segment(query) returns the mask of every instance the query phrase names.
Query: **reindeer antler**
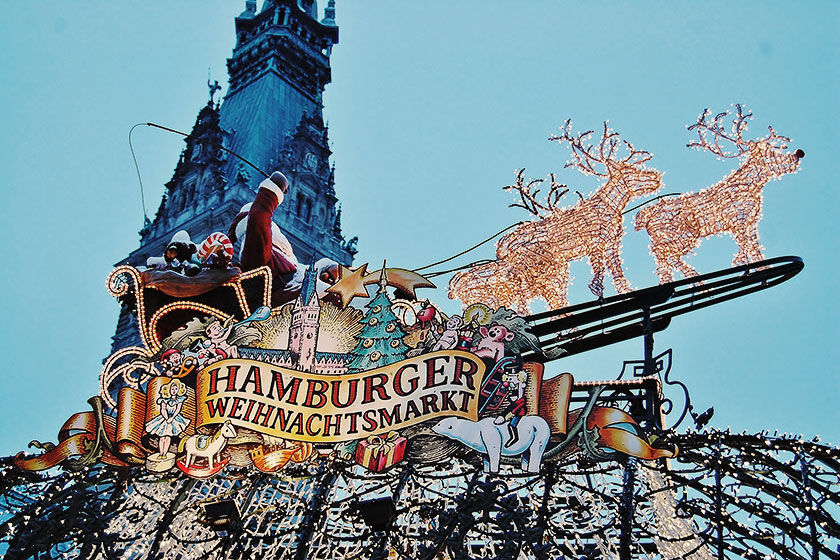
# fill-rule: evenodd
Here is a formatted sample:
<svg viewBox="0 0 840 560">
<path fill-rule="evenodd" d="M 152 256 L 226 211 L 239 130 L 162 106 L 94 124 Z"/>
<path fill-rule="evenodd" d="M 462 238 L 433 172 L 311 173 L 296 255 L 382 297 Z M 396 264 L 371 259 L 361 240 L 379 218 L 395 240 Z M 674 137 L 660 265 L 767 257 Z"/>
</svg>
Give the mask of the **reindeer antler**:
<svg viewBox="0 0 840 560">
<path fill-rule="evenodd" d="M 603 177 L 609 174 L 608 167 L 610 163 L 621 163 L 633 166 L 637 166 L 650 160 L 652 156 L 649 152 L 635 149 L 628 141 L 622 140 L 628 151 L 628 155 L 621 159 L 617 158 L 616 153 L 619 143 L 619 134 L 609 128 L 608 122 L 604 121 L 602 137 L 596 148 L 593 144 L 585 144 L 594 131 L 590 130 L 574 136 L 571 132 L 571 121 L 569 118 L 561 129 L 561 135 L 551 135 L 548 140 L 569 143 L 574 160 L 567 163 L 565 167 L 575 167 L 583 173 Z M 595 169 L 595 164 L 604 166 L 605 170 L 601 172 Z"/>
<path fill-rule="evenodd" d="M 549 174 L 550 182 L 550 188 L 544 204 L 539 202 L 537 199 L 540 189 L 532 190 L 534 186 L 544 183 L 545 179 L 530 179 L 526 185 L 524 179 L 525 168 L 516 171 L 516 184 L 503 187 L 504 190 L 509 192 L 514 190 L 519 193 L 522 203 L 511 203 L 509 207 L 520 207 L 539 217 L 543 217 L 540 211 L 551 212 L 557 209 L 557 204 L 562 196 L 568 192 L 566 185 L 557 183 L 555 173 Z"/>
<path fill-rule="evenodd" d="M 574 166 L 584 173 L 599 176 L 605 176 L 607 173 L 601 173 L 596 170 L 594 166 L 595 163 L 601 163 L 603 160 L 593 153 L 593 145 L 584 146 L 584 142 L 593 134 L 593 130 L 582 132 L 575 136 L 571 133 L 571 119 L 567 119 L 563 126 L 560 135 L 550 135 L 549 141 L 568 142 L 575 162 L 569 161 L 564 167 L 566 168 Z M 602 139 L 602 148 L 606 139 Z"/>
<path fill-rule="evenodd" d="M 546 205 L 548 209 L 553 210 L 557 209 L 557 204 L 564 195 L 569 192 L 569 190 L 566 184 L 561 184 L 556 182 L 556 175 L 551 172 L 549 176 L 550 180 L 550 190 L 546 198 Z"/>
<path fill-rule="evenodd" d="M 706 149 L 714 154 L 724 158 L 733 158 L 741 156 L 748 151 L 748 141 L 743 139 L 743 133 L 748 129 L 748 120 L 752 119 L 753 113 L 745 113 L 742 105 L 736 103 L 736 111 L 730 131 L 726 130 L 722 123 L 723 119 L 729 115 L 728 111 L 716 114 L 709 123 L 711 112 L 708 107 L 699 115 L 696 123 L 687 126 L 688 130 L 697 131 L 699 141 L 691 142 L 686 146 Z M 721 139 L 729 140 L 737 149 L 734 153 L 727 153 L 720 144 Z M 710 143 L 705 134 L 710 132 L 713 137 L 713 143 Z"/>
<path fill-rule="evenodd" d="M 782 149 L 787 149 L 788 145 L 791 141 L 791 138 L 776 133 L 772 126 L 768 126 L 768 136 L 764 140 L 772 145 L 777 146 Z"/>
<path fill-rule="evenodd" d="M 652 159 L 652 155 L 649 151 L 635 149 L 631 143 L 625 140 L 623 140 L 628 152 L 628 154 L 621 162 L 629 165 L 636 166 L 643 164 Z"/>
</svg>

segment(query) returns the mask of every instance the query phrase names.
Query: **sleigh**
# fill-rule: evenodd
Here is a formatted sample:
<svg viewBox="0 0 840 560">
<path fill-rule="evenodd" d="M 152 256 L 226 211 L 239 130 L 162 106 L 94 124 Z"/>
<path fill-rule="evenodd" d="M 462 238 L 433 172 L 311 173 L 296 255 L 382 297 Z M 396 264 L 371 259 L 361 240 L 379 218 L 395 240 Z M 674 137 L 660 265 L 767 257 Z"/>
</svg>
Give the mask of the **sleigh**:
<svg viewBox="0 0 840 560">
<path fill-rule="evenodd" d="M 205 271 L 214 274 L 190 278 L 170 271 L 159 272 L 141 271 L 131 266 L 123 265 L 114 269 L 107 279 L 108 289 L 122 304 L 135 311 L 141 340 L 153 352 L 160 349 L 162 340 L 176 329 L 194 318 L 216 317 L 223 320 L 231 316 L 241 319 L 247 317 L 259 307 L 270 305 L 272 278 L 269 269 L 265 266 L 242 274 L 236 269 L 221 271 Z"/>
</svg>

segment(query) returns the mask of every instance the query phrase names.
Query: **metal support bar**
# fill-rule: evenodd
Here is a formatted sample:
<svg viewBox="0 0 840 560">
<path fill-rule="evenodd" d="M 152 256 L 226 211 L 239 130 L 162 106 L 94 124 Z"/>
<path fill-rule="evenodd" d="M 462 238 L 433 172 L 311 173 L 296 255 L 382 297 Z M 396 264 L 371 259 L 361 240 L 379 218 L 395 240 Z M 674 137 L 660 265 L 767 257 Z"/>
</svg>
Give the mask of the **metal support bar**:
<svg viewBox="0 0 840 560">
<path fill-rule="evenodd" d="M 333 485 L 338 476 L 338 471 L 330 471 L 325 477 L 326 469 L 322 466 L 318 473 L 321 481 L 315 494 L 311 507 L 307 512 L 306 518 L 302 523 L 302 529 L 297 544 L 295 555 L 295 560 L 307 560 L 307 546 L 315 530 L 316 525 L 320 522 L 325 507 L 324 497 L 327 492 Z"/>
<path fill-rule="evenodd" d="M 719 435 L 716 439 L 716 443 L 713 454 L 713 460 L 715 480 L 714 506 L 715 510 L 715 519 L 717 536 L 716 538 L 717 556 L 718 560 L 725 560 L 724 530 L 723 521 L 721 466 L 721 440 Z"/>
<path fill-rule="evenodd" d="M 644 334 L 643 338 L 644 350 L 644 377 L 656 375 L 656 361 L 654 358 L 654 333 L 650 307 L 643 308 L 643 322 Z M 661 428 L 659 420 L 658 410 L 655 410 L 658 398 L 653 398 L 652 392 L 648 391 L 646 395 L 646 417 L 647 423 L 646 428 L 656 430 Z"/>
<path fill-rule="evenodd" d="M 539 338 L 542 349 L 553 357 L 531 353 L 524 357 L 544 361 L 569 356 L 644 335 L 642 310 L 650 314 L 653 333 L 665 329 L 674 317 L 775 286 L 795 276 L 805 266 L 799 257 L 788 256 L 765 260 L 688 278 L 654 287 L 592 301 L 525 317 L 531 331 Z M 565 352 L 550 352 L 561 349 Z"/>
<path fill-rule="evenodd" d="M 632 553 L 631 551 L 632 539 L 634 504 L 634 490 L 636 474 L 636 458 L 628 457 L 624 464 L 623 477 L 623 488 L 620 501 L 620 531 L 619 554 L 620 560 L 632 560 Z"/>
<path fill-rule="evenodd" d="M 811 555 L 812 560 L 819 560 L 819 537 L 816 524 L 813 513 L 813 498 L 811 493 L 811 489 L 808 466 L 803 455 L 799 456 L 800 469 L 802 473 L 802 484 L 804 497 L 803 501 L 809 525 L 811 546 L 812 550 Z"/>
<path fill-rule="evenodd" d="M 655 374 L 655 362 L 653 357 L 654 345 L 654 341 L 652 323 L 650 308 L 647 307 L 643 309 L 644 338 L 644 375 L 649 376 Z"/>
</svg>

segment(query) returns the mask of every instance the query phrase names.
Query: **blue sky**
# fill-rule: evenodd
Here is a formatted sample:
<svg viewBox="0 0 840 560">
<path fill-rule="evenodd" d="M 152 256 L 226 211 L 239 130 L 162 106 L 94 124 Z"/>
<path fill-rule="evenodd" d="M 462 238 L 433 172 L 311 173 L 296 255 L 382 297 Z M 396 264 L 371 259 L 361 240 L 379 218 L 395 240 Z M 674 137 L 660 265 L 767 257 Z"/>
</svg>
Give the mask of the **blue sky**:
<svg viewBox="0 0 840 560">
<path fill-rule="evenodd" d="M 413 269 L 457 252 L 526 216 L 501 189 L 521 166 L 536 178 L 557 171 L 559 180 L 587 194 L 596 187 L 594 179 L 562 168 L 569 154 L 546 138 L 569 117 L 579 128 L 598 128 L 603 119 L 638 147 L 655 154 L 649 165 L 665 172 L 666 192 L 696 190 L 723 178 L 733 165 L 684 146 L 691 138 L 685 128 L 705 106 L 719 111 L 742 102 L 755 113 L 749 137 L 763 136 L 769 124 L 807 152 L 799 173 L 767 185 L 760 235 L 768 256 L 799 255 L 806 261 L 803 273 L 779 287 L 676 319 L 656 340 L 656 351 L 674 348 L 674 375 L 688 384 L 697 407 L 716 406 L 713 425 L 753 431 L 767 428 L 840 442 L 838 353 L 837 158 L 840 5 L 835 2 L 705 2 L 399 2 L 338 2 L 339 42 L 332 57 L 333 79 L 324 96 L 346 235 L 360 237 L 357 264 L 382 262 Z M 132 123 L 152 121 L 187 131 L 207 98 L 207 72 L 222 82 L 234 40 L 233 21 L 245 2 L 45 2 L 8 4 L 1 24 L 0 166 L 3 170 L 1 215 L 8 228 L 2 242 L 7 265 L 0 281 L 2 375 L 0 379 L 0 455 L 14 454 L 32 439 L 53 440 L 61 423 L 98 391 L 98 375 L 109 346 L 119 308 L 103 287 L 110 267 L 137 246 L 142 219 L 138 186 L 126 139 Z M 183 144 L 177 137 L 142 128 L 134 135 L 150 213 L 156 208 Z M 640 340 L 552 363 L 551 373 L 569 370 L 579 379 L 610 379 L 618 373 L 622 360 L 641 357 Z M 637 289 L 656 283 L 645 235 L 634 231 L 628 216 L 623 251 L 628 279 Z M 701 273 L 728 267 L 735 247 L 727 237 L 704 241 L 692 263 Z M 573 264 L 572 303 L 589 300 L 587 265 Z M 492 255 L 490 244 L 474 254 L 475 259 Z"/>
</svg>

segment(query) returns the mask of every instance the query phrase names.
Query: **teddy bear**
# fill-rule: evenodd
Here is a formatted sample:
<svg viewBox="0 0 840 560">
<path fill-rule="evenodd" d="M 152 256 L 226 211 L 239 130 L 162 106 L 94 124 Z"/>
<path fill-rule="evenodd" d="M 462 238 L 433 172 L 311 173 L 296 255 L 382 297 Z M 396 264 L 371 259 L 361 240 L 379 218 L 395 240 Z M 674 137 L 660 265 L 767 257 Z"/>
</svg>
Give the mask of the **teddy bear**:
<svg viewBox="0 0 840 560">
<path fill-rule="evenodd" d="M 188 233 L 184 230 L 180 230 L 174 234 L 171 240 L 164 250 L 163 256 L 159 257 L 149 257 L 146 263 L 147 267 L 160 271 L 170 270 L 188 276 L 196 276 L 202 268 L 191 260 L 197 249 L 196 245 L 192 242 Z"/>
</svg>

